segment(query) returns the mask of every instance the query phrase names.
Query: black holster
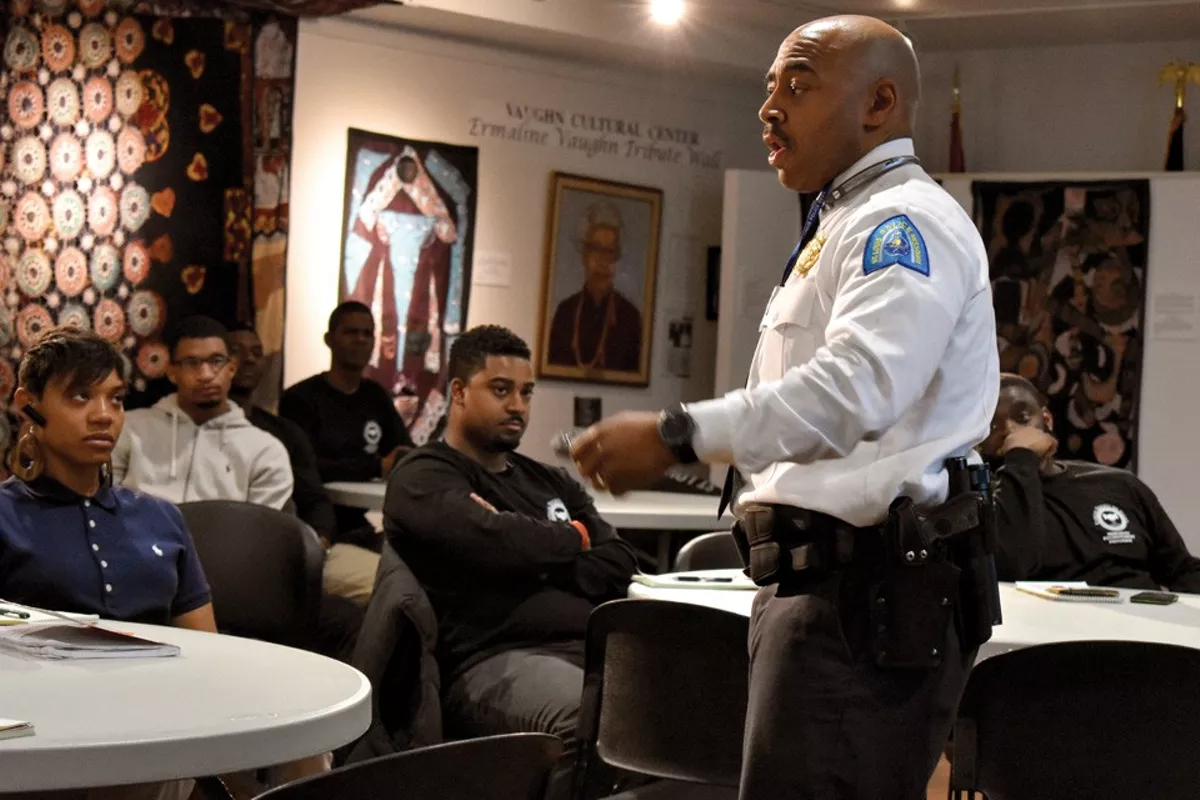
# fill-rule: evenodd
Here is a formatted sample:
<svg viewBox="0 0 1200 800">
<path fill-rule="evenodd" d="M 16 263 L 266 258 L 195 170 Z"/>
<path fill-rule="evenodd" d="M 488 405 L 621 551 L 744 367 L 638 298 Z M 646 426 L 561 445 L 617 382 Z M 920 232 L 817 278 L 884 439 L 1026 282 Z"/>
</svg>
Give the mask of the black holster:
<svg viewBox="0 0 1200 800">
<path fill-rule="evenodd" d="M 963 653 L 974 650 L 991 637 L 992 627 L 1000 622 L 999 597 L 994 565 L 995 524 L 985 465 L 968 466 L 964 459 L 946 461 L 951 480 L 948 501 L 933 509 L 919 512 L 908 497 L 893 502 L 884 531 L 886 557 L 882 580 L 874 587 L 871 599 L 874 658 L 878 666 L 896 668 L 932 668 L 941 663 L 941 650 L 949 624 L 956 624 Z"/>
</svg>

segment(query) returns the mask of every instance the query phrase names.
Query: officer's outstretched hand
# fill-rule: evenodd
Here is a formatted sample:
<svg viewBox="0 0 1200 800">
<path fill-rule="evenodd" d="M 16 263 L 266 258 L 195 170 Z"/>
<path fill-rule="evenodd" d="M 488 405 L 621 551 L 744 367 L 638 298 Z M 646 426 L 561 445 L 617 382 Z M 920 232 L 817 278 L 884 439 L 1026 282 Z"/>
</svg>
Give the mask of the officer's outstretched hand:
<svg viewBox="0 0 1200 800">
<path fill-rule="evenodd" d="M 659 414 L 644 412 L 624 412 L 594 425 L 577 438 L 572 449 L 572 457 L 582 477 L 596 488 L 617 495 L 650 486 L 677 462 L 660 437 L 658 430 Z"/>
</svg>

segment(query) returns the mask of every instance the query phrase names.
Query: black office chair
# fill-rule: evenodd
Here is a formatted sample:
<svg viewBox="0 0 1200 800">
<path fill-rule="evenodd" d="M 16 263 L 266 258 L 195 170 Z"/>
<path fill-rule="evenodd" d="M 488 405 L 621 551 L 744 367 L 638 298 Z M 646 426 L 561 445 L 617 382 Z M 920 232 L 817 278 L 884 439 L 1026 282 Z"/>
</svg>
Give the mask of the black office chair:
<svg viewBox="0 0 1200 800">
<path fill-rule="evenodd" d="M 212 593 L 216 623 L 220 632 L 296 647 L 311 649 L 314 641 L 322 588 L 322 575 L 325 553 L 315 532 L 300 519 L 264 506 L 235 501 L 213 500 L 180 504 L 179 508 L 194 541 Z"/>
<path fill-rule="evenodd" d="M 673 570 L 677 572 L 701 570 L 743 568 L 744 564 L 730 531 L 718 531 L 700 535 L 690 540 L 683 545 L 676 557 Z"/>
<path fill-rule="evenodd" d="M 641 599 L 611 601 L 595 608 L 588 622 L 584 687 L 577 736 L 581 748 L 575 775 L 575 798 L 585 800 L 606 796 L 611 788 L 612 767 L 660 778 L 724 786 L 738 786 L 748 692 L 748 618 L 738 615 L 688 603 Z"/>
<path fill-rule="evenodd" d="M 1127 800 L 1131 798 L 1190 800 L 1200 796 L 1200 694 L 1195 688 L 1200 671 L 1200 651 L 1171 645 L 1115 641 L 1082 641 L 1031 647 L 990 658 L 978 664 L 970 677 L 955 726 L 949 797 L 967 798 L 980 791 L 990 800 L 1032 800 L 1042 798 L 1087 798 L 1091 800 Z"/>
<path fill-rule="evenodd" d="M 561 756 L 563 744 L 556 736 L 539 733 L 517 733 L 447 743 L 404 752 L 343 767 L 324 774 L 296 781 L 264 793 L 256 800 L 422 800 L 541 800 L 549 770 Z"/>
</svg>

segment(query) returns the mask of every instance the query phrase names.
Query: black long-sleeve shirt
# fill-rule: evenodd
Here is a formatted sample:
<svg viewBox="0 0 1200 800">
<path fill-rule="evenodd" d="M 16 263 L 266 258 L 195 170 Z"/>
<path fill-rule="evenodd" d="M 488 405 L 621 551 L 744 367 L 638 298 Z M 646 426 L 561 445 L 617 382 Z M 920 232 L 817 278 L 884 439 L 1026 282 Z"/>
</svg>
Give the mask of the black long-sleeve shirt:
<svg viewBox="0 0 1200 800">
<path fill-rule="evenodd" d="M 337 524 L 333 505 L 325 491 L 317 465 L 317 458 L 307 437 L 302 429 L 292 421 L 272 414 L 258 407 L 251 407 L 247 413 L 247 417 L 253 425 L 265 431 L 281 441 L 288 453 L 294 478 L 293 498 L 297 516 L 312 527 L 319 535 L 330 541 L 336 540 Z"/>
<path fill-rule="evenodd" d="M 597 512 L 588 493 L 564 471 L 513 453 L 507 471 L 494 473 L 440 441 L 413 451 L 391 474 L 384 506 L 384 527 L 389 540 L 426 589 L 439 621 L 439 663 L 447 680 L 481 659 L 506 650 L 583 639 L 588 617 L 596 604 L 624 596 L 637 561 L 633 550 Z M 584 551 L 582 537 L 572 521 L 585 525 L 592 547 Z M 497 510 L 489 510 L 470 498 L 474 492 Z"/>
<path fill-rule="evenodd" d="M 1003 466 L 997 471 L 995 490 L 999 544 L 996 560 L 1000 580 L 1073 580 L 1102 585 L 1155 589 L 1165 586 L 1175 591 L 1200 593 L 1200 559 L 1193 557 L 1153 492 L 1130 472 L 1079 462 L 1064 462 L 1065 471 L 1052 475 L 1041 475 L 1038 456 L 1030 450 L 1016 449 L 1005 455 Z"/>
<path fill-rule="evenodd" d="M 317 467 L 322 481 L 366 481 L 381 478 L 382 459 L 400 445 L 411 446 L 413 441 L 383 386 L 364 378 L 354 393 L 347 394 L 330 385 L 322 373 L 291 386 L 281 397 L 280 415 L 298 425 L 307 435 L 317 458 Z M 378 550 L 376 538 L 370 531 L 363 509 L 335 506 L 340 541 L 348 541 Z"/>
</svg>

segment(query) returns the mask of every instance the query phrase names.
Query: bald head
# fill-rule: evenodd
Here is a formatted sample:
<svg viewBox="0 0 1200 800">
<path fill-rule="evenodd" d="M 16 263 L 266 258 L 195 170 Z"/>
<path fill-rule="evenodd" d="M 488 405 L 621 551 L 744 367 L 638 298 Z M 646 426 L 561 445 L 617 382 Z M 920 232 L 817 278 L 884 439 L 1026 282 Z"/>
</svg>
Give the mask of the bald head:
<svg viewBox="0 0 1200 800">
<path fill-rule="evenodd" d="M 781 45 L 766 80 L 769 95 L 759 114 L 767 127 L 768 147 L 772 149 L 771 164 L 778 167 L 783 184 L 802 192 L 818 190 L 876 146 L 890 140 L 911 136 L 920 94 L 919 65 L 910 43 L 897 29 L 873 17 L 846 15 L 819 19 L 797 28 Z M 788 153 L 802 158 L 787 159 Z"/>
</svg>

